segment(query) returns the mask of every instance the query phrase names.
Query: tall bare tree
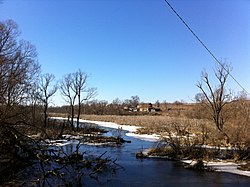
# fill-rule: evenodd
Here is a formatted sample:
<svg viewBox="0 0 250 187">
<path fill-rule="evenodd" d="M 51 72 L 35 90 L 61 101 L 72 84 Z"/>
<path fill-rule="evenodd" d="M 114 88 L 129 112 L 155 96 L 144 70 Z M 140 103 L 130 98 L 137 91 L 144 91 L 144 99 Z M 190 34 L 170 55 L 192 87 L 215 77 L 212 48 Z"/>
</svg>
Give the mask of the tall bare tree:
<svg viewBox="0 0 250 187">
<path fill-rule="evenodd" d="M 73 74 L 73 91 L 77 96 L 78 103 L 77 118 L 77 132 L 79 129 L 79 121 L 82 107 L 82 103 L 85 101 L 87 101 L 92 98 L 96 95 L 96 88 L 88 88 L 87 85 L 87 78 L 88 78 L 87 74 L 83 72 L 79 69 L 78 71 Z"/>
<path fill-rule="evenodd" d="M 51 85 L 53 82 L 55 78 L 56 77 L 52 74 L 45 74 L 41 76 L 39 84 L 39 92 L 37 94 L 38 99 L 42 102 L 43 106 L 44 118 L 44 128 L 46 129 L 48 121 L 48 107 L 50 102 L 51 97 L 55 94 L 58 88 L 57 84 Z"/>
<path fill-rule="evenodd" d="M 209 79 L 208 73 L 204 72 L 202 73 L 201 77 L 201 81 L 197 83 L 197 87 L 201 90 L 201 94 L 199 95 L 199 99 L 200 99 L 202 103 L 206 105 L 207 109 L 209 109 L 210 114 L 218 130 L 223 133 L 223 134 L 227 139 L 227 143 L 229 143 L 229 138 L 227 134 L 224 129 L 225 119 L 225 117 L 223 113 L 225 105 L 231 100 L 232 94 L 226 87 L 226 83 L 229 75 L 232 70 L 231 66 L 227 64 L 223 63 L 222 66 L 217 67 L 215 71 L 215 75 L 217 82 L 218 80 L 218 85 L 214 86 L 212 84 Z"/>
<path fill-rule="evenodd" d="M 66 103 L 70 105 L 70 117 L 71 119 L 70 124 L 72 129 L 74 129 L 74 108 L 75 102 L 77 95 L 74 91 L 73 93 L 73 74 L 70 73 L 65 76 L 64 77 L 60 84 L 60 90 L 63 97 Z"/>
<path fill-rule="evenodd" d="M 83 72 L 80 70 L 76 71 L 78 72 L 67 74 L 61 82 L 61 84 L 60 89 L 65 101 L 70 105 L 71 113 L 71 126 L 73 130 L 74 128 L 75 106 L 76 101 L 77 103 L 78 108 L 77 113 L 77 130 L 79 130 L 79 122 L 82 106 L 83 101 L 87 101 L 92 98 L 96 95 L 96 88 L 88 88 L 87 85 L 87 80 L 88 76 Z"/>
</svg>

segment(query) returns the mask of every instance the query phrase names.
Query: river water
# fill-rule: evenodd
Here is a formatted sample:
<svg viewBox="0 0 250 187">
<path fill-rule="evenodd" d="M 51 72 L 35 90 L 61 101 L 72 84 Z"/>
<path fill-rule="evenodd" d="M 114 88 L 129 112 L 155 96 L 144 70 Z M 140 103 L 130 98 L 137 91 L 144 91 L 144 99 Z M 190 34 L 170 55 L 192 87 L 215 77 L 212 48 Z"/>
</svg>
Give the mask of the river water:
<svg viewBox="0 0 250 187">
<path fill-rule="evenodd" d="M 79 149 L 84 152 L 85 151 L 90 154 L 96 155 L 100 155 L 106 151 L 108 152 L 104 155 L 117 160 L 116 162 L 124 168 L 119 170 L 113 175 L 103 175 L 99 181 L 92 179 L 84 179 L 83 184 L 87 186 L 116 186 L 120 187 L 125 186 L 150 186 L 160 187 L 163 186 L 175 187 L 180 186 L 191 187 L 195 186 L 210 187 L 221 187 L 228 186 L 233 187 L 242 186 L 250 186 L 250 178 L 248 177 L 225 173 L 215 172 L 197 171 L 185 169 L 181 163 L 177 161 L 172 161 L 164 159 L 156 158 L 137 159 L 135 156 L 136 152 L 149 148 L 154 146 L 155 142 L 146 141 L 131 137 L 126 136 L 123 130 L 123 138 L 126 140 L 131 140 L 131 143 L 125 143 L 124 145 L 116 147 L 102 146 L 96 146 L 84 145 Z M 71 147 L 70 149 L 66 147 L 67 150 L 72 150 L 72 145 L 66 145 Z M 110 131 L 107 135 L 107 136 L 111 135 Z"/>
</svg>

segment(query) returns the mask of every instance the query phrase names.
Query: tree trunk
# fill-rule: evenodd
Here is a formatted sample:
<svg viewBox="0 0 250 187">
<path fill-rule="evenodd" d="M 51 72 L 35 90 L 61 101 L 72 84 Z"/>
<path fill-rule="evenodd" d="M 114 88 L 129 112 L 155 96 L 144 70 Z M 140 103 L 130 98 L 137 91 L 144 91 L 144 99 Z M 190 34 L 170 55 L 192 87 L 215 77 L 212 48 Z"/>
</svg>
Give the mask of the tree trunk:
<svg viewBox="0 0 250 187">
<path fill-rule="evenodd" d="M 75 106 L 71 105 L 71 127 L 73 131 L 74 129 L 74 107 Z"/>
<path fill-rule="evenodd" d="M 79 131 L 79 122 L 81 111 L 81 106 L 80 93 L 78 96 L 78 108 L 77 121 L 77 131 Z"/>
<path fill-rule="evenodd" d="M 47 120 L 48 117 L 47 112 L 48 106 L 49 105 L 45 104 L 44 109 L 44 127 L 46 131 L 48 121 Z"/>
</svg>

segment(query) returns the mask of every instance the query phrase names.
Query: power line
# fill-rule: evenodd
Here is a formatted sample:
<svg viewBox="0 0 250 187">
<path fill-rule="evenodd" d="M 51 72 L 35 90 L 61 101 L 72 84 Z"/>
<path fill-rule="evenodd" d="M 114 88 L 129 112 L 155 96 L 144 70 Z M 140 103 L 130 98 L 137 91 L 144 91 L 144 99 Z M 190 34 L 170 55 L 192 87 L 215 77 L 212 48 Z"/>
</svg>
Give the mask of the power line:
<svg viewBox="0 0 250 187">
<path fill-rule="evenodd" d="M 249 95 L 250 95 L 249 93 L 236 79 L 224 66 L 212 52 L 202 41 L 194 32 L 184 20 L 171 5 L 167 0 L 164 0 L 166 3 L 175 14 L 182 22 L 193 35 L 199 42 L 207 51 L 221 67 L 226 71 L 229 75 L 238 85 L 241 89 Z"/>
</svg>

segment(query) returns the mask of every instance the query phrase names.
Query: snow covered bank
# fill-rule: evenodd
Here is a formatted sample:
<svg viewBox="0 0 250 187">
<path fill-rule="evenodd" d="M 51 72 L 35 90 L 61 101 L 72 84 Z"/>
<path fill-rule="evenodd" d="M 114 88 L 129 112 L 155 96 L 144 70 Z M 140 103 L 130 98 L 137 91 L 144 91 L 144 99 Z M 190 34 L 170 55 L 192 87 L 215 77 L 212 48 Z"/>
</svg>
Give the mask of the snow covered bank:
<svg viewBox="0 0 250 187">
<path fill-rule="evenodd" d="M 62 147 L 68 145 L 73 144 L 77 144 L 80 142 L 77 140 L 67 140 L 61 139 L 63 140 L 45 140 L 45 142 L 47 145 L 54 146 Z"/>
<path fill-rule="evenodd" d="M 156 134 L 148 135 L 150 134 L 137 134 L 130 132 L 129 132 L 125 134 L 128 136 L 133 137 L 134 137 L 142 140 L 155 142 L 158 141 L 160 136 Z"/>
<path fill-rule="evenodd" d="M 205 166 L 213 168 L 216 172 L 225 172 L 235 174 L 246 176 L 250 177 L 250 171 L 244 171 L 237 168 L 244 163 L 239 163 L 239 164 L 232 162 L 225 162 L 221 161 L 217 162 L 210 162 L 204 161 Z M 192 160 L 182 160 L 183 163 L 187 164 L 192 165 L 196 163 L 196 161 Z"/>
<path fill-rule="evenodd" d="M 142 127 L 136 126 L 125 125 L 121 125 L 111 122 L 106 122 L 98 121 L 88 120 L 84 120 L 80 119 L 79 122 L 84 123 L 90 123 L 95 124 L 100 126 L 105 127 L 111 128 L 118 129 L 118 127 L 122 127 L 122 130 L 125 130 L 131 132 L 136 132 L 137 129 Z M 64 121 L 69 119 L 66 118 L 58 117 L 52 117 L 49 119 L 64 120 Z M 73 120 L 76 121 L 76 120 L 77 119 Z"/>
<path fill-rule="evenodd" d="M 115 129 L 122 128 L 122 130 L 125 130 L 131 132 L 136 132 L 137 129 L 142 127 L 135 126 L 125 125 L 121 125 L 111 122 L 103 122 L 99 121 L 85 120 L 78 120 L 82 123 L 93 123 L 103 127 L 113 128 Z"/>
<path fill-rule="evenodd" d="M 95 124 L 99 126 L 111 128 L 118 129 L 118 128 L 122 128 L 122 130 L 125 130 L 129 132 L 125 134 L 128 136 L 133 137 L 143 140 L 150 141 L 158 141 L 159 139 L 159 135 L 154 134 L 150 135 L 146 134 L 136 134 L 137 129 L 142 128 L 138 126 L 125 125 L 121 125 L 111 122 L 94 121 L 92 120 L 84 120 L 80 119 L 79 121 L 82 123 L 90 123 Z M 63 120 L 67 120 L 67 118 L 55 117 L 51 117 L 51 119 Z"/>
<path fill-rule="evenodd" d="M 129 131 L 126 134 L 126 136 L 128 136 L 136 138 L 147 141 L 154 141 L 154 142 L 159 140 L 159 135 L 155 134 L 150 135 L 146 134 L 136 134 L 137 129 L 142 128 L 138 126 L 122 125 L 121 125 L 111 122 L 102 122 L 98 121 L 84 120 L 80 120 L 80 122 L 85 123 L 93 123 L 103 127 L 113 128 L 115 129 L 122 128 L 122 130 L 124 130 Z"/>
</svg>

